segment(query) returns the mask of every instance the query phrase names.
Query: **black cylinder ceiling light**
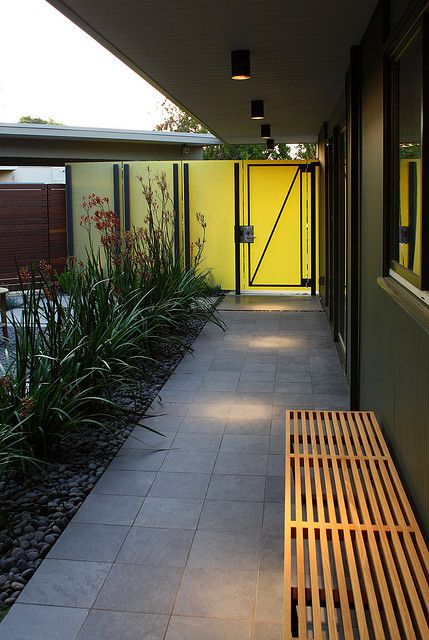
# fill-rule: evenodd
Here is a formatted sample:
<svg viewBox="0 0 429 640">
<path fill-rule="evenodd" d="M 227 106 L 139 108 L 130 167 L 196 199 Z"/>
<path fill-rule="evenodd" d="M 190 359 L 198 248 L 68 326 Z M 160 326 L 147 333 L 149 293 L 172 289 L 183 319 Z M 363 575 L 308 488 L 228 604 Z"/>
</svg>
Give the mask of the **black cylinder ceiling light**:
<svg viewBox="0 0 429 640">
<path fill-rule="evenodd" d="M 272 151 L 274 150 L 275 146 L 275 144 L 274 139 L 270 138 L 268 138 L 266 144 L 267 150 Z"/>
<path fill-rule="evenodd" d="M 232 79 L 237 80 L 245 80 L 250 78 L 250 50 L 235 50 L 231 52 L 231 75 Z"/>
<path fill-rule="evenodd" d="M 251 103 L 251 119 L 256 120 L 265 118 L 264 117 L 264 101 L 262 100 L 252 100 Z"/>
<path fill-rule="evenodd" d="M 271 137 L 271 129 L 270 124 L 262 124 L 261 127 L 261 138 L 268 139 L 272 138 Z"/>
</svg>

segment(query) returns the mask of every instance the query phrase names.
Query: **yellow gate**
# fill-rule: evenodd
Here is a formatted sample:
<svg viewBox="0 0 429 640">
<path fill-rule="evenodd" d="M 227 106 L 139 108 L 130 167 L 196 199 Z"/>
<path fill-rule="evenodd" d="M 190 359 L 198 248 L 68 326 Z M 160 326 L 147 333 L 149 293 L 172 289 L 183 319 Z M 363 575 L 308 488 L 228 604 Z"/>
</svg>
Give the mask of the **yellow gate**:
<svg viewBox="0 0 429 640">
<path fill-rule="evenodd" d="M 312 264 L 315 264 L 315 243 L 314 239 L 315 227 L 315 165 L 300 161 L 290 162 L 268 161 L 258 162 L 246 161 L 245 166 L 245 205 L 243 209 L 243 225 L 250 227 L 250 234 L 253 241 L 247 244 L 242 253 L 242 261 L 244 276 L 241 289 L 247 291 L 271 291 L 293 290 L 304 291 L 310 288 L 315 289 L 315 280 L 312 276 Z"/>
</svg>

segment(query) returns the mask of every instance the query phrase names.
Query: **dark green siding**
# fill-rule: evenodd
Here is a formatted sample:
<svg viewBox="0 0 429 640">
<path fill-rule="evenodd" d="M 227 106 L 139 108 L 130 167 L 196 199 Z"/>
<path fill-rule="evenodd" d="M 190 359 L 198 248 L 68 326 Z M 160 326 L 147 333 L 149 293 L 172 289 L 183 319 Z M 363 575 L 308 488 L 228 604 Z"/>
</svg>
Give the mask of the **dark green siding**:
<svg viewBox="0 0 429 640">
<path fill-rule="evenodd" d="M 390 444 L 400 472 L 425 530 L 429 535 L 429 336 L 377 283 L 377 278 L 383 275 L 383 39 L 383 32 L 386 28 L 385 14 L 381 3 L 377 8 L 361 44 L 361 139 L 360 286 L 360 408 L 375 411 Z M 408 3 L 394 0 L 390 17 L 390 30 L 394 30 Z M 336 119 L 332 116 L 327 129 L 336 125 Z"/>
</svg>

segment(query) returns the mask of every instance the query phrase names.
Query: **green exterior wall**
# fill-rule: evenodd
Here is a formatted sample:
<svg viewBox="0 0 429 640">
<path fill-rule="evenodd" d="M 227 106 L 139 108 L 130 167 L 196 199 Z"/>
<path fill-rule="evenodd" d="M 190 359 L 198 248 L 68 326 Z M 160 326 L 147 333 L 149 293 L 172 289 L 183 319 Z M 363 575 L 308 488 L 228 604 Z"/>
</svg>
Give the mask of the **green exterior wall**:
<svg viewBox="0 0 429 640">
<path fill-rule="evenodd" d="M 362 92 L 361 236 L 360 362 L 360 407 L 375 410 L 390 443 L 401 473 L 425 530 L 429 533 L 429 492 L 428 473 L 429 451 L 429 336 L 377 283 L 377 278 L 382 275 L 383 255 L 383 14 L 380 4 L 361 45 Z M 396 2 L 393 17 L 400 16 L 400 3 Z M 408 4 L 403 2 L 403 11 Z"/>
<path fill-rule="evenodd" d="M 350 242 L 358 242 L 360 247 L 359 272 L 359 405 L 361 409 L 375 411 L 389 443 L 406 487 L 426 534 L 429 535 L 429 336 L 377 282 L 383 271 L 383 151 L 384 137 L 383 48 L 386 31 L 394 32 L 402 16 L 409 8 L 408 1 L 393 0 L 389 3 L 379 3 L 359 47 L 360 65 L 360 133 L 358 141 L 360 157 L 359 166 L 349 166 L 347 170 L 360 172 L 360 234 Z M 337 108 L 323 128 L 319 137 L 320 148 L 330 135 L 342 115 Z M 322 228 L 326 217 L 323 188 L 320 194 L 320 222 Z M 325 248 L 320 246 L 320 272 L 322 277 L 326 272 Z M 325 156 L 320 153 L 322 180 L 325 172 Z M 323 303 L 325 285 L 320 288 Z M 324 242 L 323 230 L 319 241 Z"/>
</svg>

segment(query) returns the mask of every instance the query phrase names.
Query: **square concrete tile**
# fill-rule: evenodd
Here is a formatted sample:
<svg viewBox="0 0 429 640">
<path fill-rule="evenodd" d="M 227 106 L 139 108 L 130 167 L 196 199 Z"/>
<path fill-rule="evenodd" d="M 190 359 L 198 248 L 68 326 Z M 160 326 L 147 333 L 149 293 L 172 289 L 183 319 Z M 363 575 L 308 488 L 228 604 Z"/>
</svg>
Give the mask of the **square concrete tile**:
<svg viewBox="0 0 429 640">
<path fill-rule="evenodd" d="M 284 590 L 284 580 L 283 573 L 275 573 L 260 571 L 259 575 L 257 596 L 255 614 L 255 622 L 282 623 L 284 614 L 284 602 L 283 598 Z"/>
<path fill-rule="evenodd" d="M 79 608 L 72 608 L 53 606 L 31 605 L 16 603 L 0 624 L 0 640 L 76 640 L 77 635 L 87 615 L 88 610 Z"/>
<path fill-rule="evenodd" d="M 210 479 L 210 474 L 191 473 L 159 472 L 157 475 L 148 495 L 150 497 L 167 497 L 176 498 L 203 499 L 206 494 Z"/>
<path fill-rule="evenodd" d="M 263 533 L 270 533 L 278 535 L 284 531 L 284 503 L 272 502 L 274 503 L 266 503 L 265 505 L 263 523 Z"/>
<path fill-rule="evenodd" d="M 89 495 L 81 506 L 73 519 L 73 522 L 80 522 L 109 525 L 131 525 L 142 505 L 144 498 L 135 496 L 118 496 L 93 493 Z"/>
<path fill-rule="evenodd" d="M 169 451 L 161 467 L 161 471 L 166 472 L 176 472 L 199 473 L 207 474 L 212 472 L 216 458 L 216 452 L 191 451 L 179 449 Z"/>
<path fill-rule="evenodd" d="M 109 469 L 137 470 L 138 471 L 158 471 L 167 453 L 166 451 L 136 450 L 128 448 L 122 448 L 116 455 L 110 464 Z"/>
<path fill-rule="evenodd" d="M 160 450 L 169 448 L 176 434 L 176 430 L 170 433 L 166 433 L 162 430 L 158 433 L 152 432 L 137 425 L 133 430 L 123 445 L 122 450 L 128 449 L 137 450 Z M 181 421 L 184 418 L 180 418 Z"/>
<path fill-rule="evenodd" d="M 272 433 L 270 438 L 269 449 L 270 454 L 285 454 L 285 434 L 276 435 Z M 284 427 L 283 422 L 282 425 Z"/>
<path fill-rule="evenodd" d="M 243 418 L 247 419 L 250 418 L 254 420 L 271 419 L 272 415 L 272 408 L 270 404 L 264 403 L 236 401 L 232 406 L 229 416 L 230 419 Z"/>
<path fill-rule="evenodd" d="M 263 435 L 268 436 L 270 435 L 271 421 L 270 419 L 262 418 L 254 418 L 251 413 L 246 417 L 241 416 L 239 417 L 231 417 L 227 419 L 225 432 L 226 434 L 245 435 Z"/>
<path fill-rule="evenodd" d="M 171 416 L 176 419 L 185 416 L 189 409 L 190 403 L 172 402 L 163 402 L 155 399 L 152 403 L 142 421 L 145 422 L 150 419 L 166 416 Z M 148 422 L 148 425 L 151 426 L 152 422 Z"/>
<path fill-rule="evenodd" d="M 265 502 L 280 502 L 284 504 L 285 494 L 285 480 L 284 476 L 267 476 L 266 483 Z"/>
<path fill-rule="evenodd" d="M 211 617 L 229 619 L 244 619 L 249 621 L 253 614 L 256 586 L 256 571 L 226 571 L 206 569 L 186 569 L 181 584 L 174 609 L 174 615 Z"/>
<path fill-rule="evenodd" d="M 226 417 L 221 419 L 214 417 L 186 417 L 183 421 L 179 432 L 217 434 L 221 434 L 224 432 L 226 423 Z"/>
<path fill-rule="evenodd" d="M 107 469 L 94 488 L 93 492 L 108 494 L 130 496 L 146 496 L 152 483 L 155 478 L 155 473 L 151 472 L 114 469 Z"/>
<path fill-rule="evenodd" d="M 113 611 L 128 611 L 163 614 L 170 614 L 173 607 L 182 573 L 182 569 L 171 567 L 159 567 L 116 563 L 109 574 L 95 603 L 95 608 Z"/>
<path fill-rule="evenodd" d="M 283 575 L 284 569 L 284 536 L 282 532 L 277 533 L 279 534 L 264 533 L 262 537 L 261 544 L 260 570 L 265 572 L 280 573 Z"/>
<path fill-rule="evenodd" d="M 19 602 L 27 604 L 42 604 L 68 607 L 89 608 L 93 605 L 95 599 L 109 571 L 111 565 L 103 562 L 87 562 L 52 559 L 45 559 L 40 566 L 19 597 Z"/>
<path fill-rule="evenodd" d="M 225 379 L 226 378 L 218 379 L 209 379 L 205 378 L 199 388 L 198 396 L 203 393 L 207 393 L 218 392 L 230 394 L 234 392 L 238 384 L 238 375 L 237 380 Z"/>
<path fill-rule="evenodd" d="M 193 568 L 220 569 L 228 570 L 232 569 L 251 570 L 258 570 L 260 536 L 258 531 L 255 532 L 251 531 L 227 532 L 223 531 L 208 531 L 198 530 L 195 535 L 190 554 L 187 566 Z"/>
<path fill-rule="evenodd" d="M 163 640 L 169 617 L 166 615 L 146 614 L 142 613 L 107 611 L 98 610 L 92 609 L 81 631 L 78 636 L 77 640 Z"/>
<path fill-rule="evenodd" d="M 192 529 L 196 528 L 203 504 L 202 500 L 175 498 L 165 498 L 147 497 L 135 521 L 135 526 L 167 528 Z"/>
<path fill-rule="evenodd" d="M 267 470 L 267 462 L 268 456 L 263 454 L 219 453 L 214 470 L 215 474 L 255 475 L 265 475 Z"/>
<path fill-rule="evenodd" d="M 251 640 L 251 622 L 242 620 L 237 621 L 233 620 L 224 620 L 209 618 L 177 616 L 172 615 L 165 639 L 166 640 Z"/>
<path fill-rule="evenodd" d="M 66 528 L 49 553 L 47 557 L 70 560 L 112 562 L 114 561 L 123 542 L 129 530 L 127 526 L 79 523 L 71 522 Z"/>
<path fill-rule="evenodd" d="M 220 501 L 206 500 L 201 516 L 199 525 L 199 529 L 213 531 L 243 531 L 251 529 L 255 531 L 259 531 L 261 526 L 263 509 L 262 503 L 256 502 Z"/>
<path fill-rule="evenodd" d="M 264 500 L 265 484 L 265 476 L 222 475 L 218 474 L 212 476 L 207 494 L 207 498 L 213 500 L 236 501 L 255 501 L 259 502 Z"/>
<path fill-rule="evenodd" d="M 172 387 L 168 387 L 160 391 L 159 396 L 164 404 L 166 402 L 193 403 L 192 402 L 196 394 L 196 389 L 188 390 L 187 391 L 175 389 Z"/>
<path fill-rule="evenodd" d="M 198 389 L 201 383 L 201 376 L 198 374 L 181 374 L 173 373 L 162 389 L 162 391 L 170 390 L 171 389 L 183 391 L 192 391 Z"/>
<path fill-rule="evenodd" d="M 285 476 L 285 454 L 269 454 L 268 461 L 267 472 L 269 476 Z"/>
<path fill-rule="evenodd" d="M 210 418 L 217 418 L 218 420 L 227 419 L 231 408 L 231 403 L 222 403 L 214 402 L 213 404 L 199 403 L 192 404 L 189 409 L 187 413 L 187 417 Z"/>
<path fill-rule="evenodd" d="M 163 434 L 172 433 L 177 432 L 186 413 L 183 409 L 179 409 L 178 413 L 173 412 L 166 414 L 158 413 L 154 412 L 155 415 L 145 415 L 140 421 L 140 427 L 146 426 L 146 435 L 145 440 L 149 437 L 150 433 L 149 429 L 152 429 Z"/>
<path fill-rule="evenodd" d="M 250 371 L 246 369 L 242 373 L 240 378 L 240 382 L 272 382 L 276 379 L 275 371 Z"/>
<path fill-rule="evenodd" d="M 184 567 L 190 549 L 193 536 L 193 530 L 132 527 L 120 551 L 117 561 L 130 564 L 139 564 L 159 566 L 163 566 Z"/>
<path fill-rule="evenodd" d="M 210 433 L 187 433 L 179 431 L 172 445 L 172 449 L 178 449 L 192 451 L 218 452 L 222 438 L 222 434 Z"/>
<path fill-rule="evenodd" d="M 235 453 L 264 454 L 268 453 L 269 436 L 265 435 L 249 435 L 225 434 L 222 440 L 221 453 Z"/>
<path fill-rule="evenodd" d="M 199 390 L 194 399 L 192 403 L 199 404 L 218 404 L 231 403 L 235 398 L 236 390 L 230 388 L 229 391 L 211 390 Z"/>
</svg>

